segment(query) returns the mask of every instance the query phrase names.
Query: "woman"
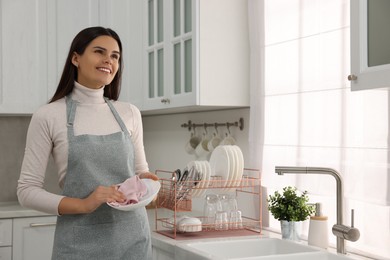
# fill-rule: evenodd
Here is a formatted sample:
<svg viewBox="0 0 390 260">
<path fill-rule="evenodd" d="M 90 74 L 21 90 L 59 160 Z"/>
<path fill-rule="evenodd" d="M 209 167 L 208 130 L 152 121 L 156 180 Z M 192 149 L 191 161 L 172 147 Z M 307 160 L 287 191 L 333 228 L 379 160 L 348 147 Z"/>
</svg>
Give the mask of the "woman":
<svg viewBox="0 0 390 260">
<path fill-rule="evenodd" d="M 58 215 L 54 243 L 52 259 L 151 259 L 151 244 L 149 227 L 146 211 L 144 207 L 134 211 L 120 211 L 107 206 L 106 202 L 124 202 L 125 196 L 114 187 L 128 178 L 137 174 L 141 178 L 159 179 L 149 171 L 144 152 L 141 115 L 138 109 L 130 104 L 117 101 L 119 95 L 122 69 L 122 46 L 119 37 L 113 30 L 100 27 L 90 27 L 79 32 L 72 42 L 61 79 L 54 95 L 49 104 L 42 106 L 33 116 L 28 130 L 25 153 L 17 193 L 21 205 L 45 212 Z M 48 161 L 51 154 L 58 169 L 59 183 L 63 190 L 62 196 L 50 193 L 43 189 L 44 178 Z"/>
</svg>

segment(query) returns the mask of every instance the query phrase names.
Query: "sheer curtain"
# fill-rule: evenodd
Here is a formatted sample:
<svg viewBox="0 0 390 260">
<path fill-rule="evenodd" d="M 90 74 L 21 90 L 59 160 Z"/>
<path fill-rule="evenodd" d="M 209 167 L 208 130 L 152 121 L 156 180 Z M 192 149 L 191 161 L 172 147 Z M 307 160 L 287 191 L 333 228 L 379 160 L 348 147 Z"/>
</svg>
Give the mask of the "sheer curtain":
<svg viewBox="0 0 390 260">
<path fill-rule="evenodd" d="M 335 195 L 336 191 L 334 178 L 330 176 L 287 175 L 278 177 L 274 172 L 275 165 L 331 167 L 342 174 L 344 190 L 344 224 L 350 225 L 350 210 L 355 209 L 355 226 L 361 231 L 361 238 L 356 242 L 347 242 L 347 250 L 382 259 L 390 259 L 390 231 L 389 108 L 389 90 L 351 92 L 346 76 L 349 72 L 350 63 L 349 20 L 349 0 L 248 0 L 248 10 L 250 37 L 250 75 L 251 101 L 249 131 L 249 165 L 261 169 L 264 196 L 289 185 L 295 185 L 301 190 L 308 190 L 311 202 L 319 202 L 323 204 L 323 211 L 329 218 L 329 232 L 330 244 L 334 246 L 336 240 L 330 229 L 336 221 Z M 264 210 L 263 226 L 276 230 L 280 230 L 278 222 Z M 307 237 L 308 221 L 304 221 L 302 237 Z M 265 200 L 262 207 L 266 208 Z"/>
</svg>

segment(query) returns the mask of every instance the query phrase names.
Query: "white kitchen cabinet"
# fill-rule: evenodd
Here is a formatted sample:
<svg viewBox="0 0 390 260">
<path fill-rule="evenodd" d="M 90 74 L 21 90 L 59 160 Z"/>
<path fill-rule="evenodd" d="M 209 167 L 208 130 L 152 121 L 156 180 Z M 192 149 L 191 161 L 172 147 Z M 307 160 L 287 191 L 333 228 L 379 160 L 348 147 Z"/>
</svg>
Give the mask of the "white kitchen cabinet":
<svg viewBox="0 0 390 260">
<path fill-rule="evenodd" d="M 10 219 L 0 219 L 0 247 L 12 246 L 12 220 Z"/>
<path fill-rule="evenodd" d="M 0 66 L 0 113 L 4 114 L 11 113 L 23 114 L 29 113 L 37 108 L 39 104 L 44 104 L 47 100 L 47 94 L 48 66 L 47 62 L 48 56 L 48 52 L 47 39 L 48 35 L 47 28 L 47 1 L 37 0 L 0 0 L 0 31 L 1 35 L 0 40 L 0 55 L 1 59 Z"/>
<path fill-rule="evenodd" d="M 206 110 L 222 108 L 249 106 L 249 43 L 247 13 L 247 1 L 234 0 L 149 0 L 144 2 L 144 64 L 144 103 L 142 109 L 142 114 L 148 114 Z"/>
<path fill-rule="evenodd" d="M 174 251 L 168 252 L 157 247 L 152 245 L 153 260 L 173 260 L 174 258 Z"/>
<path fill-rule="evenodd" d="M 390 22 L 390 1 L 384 0 L 351 0 L 350 4 L 351 8 L 351 22 L 350 26 L 351 32 L 351 74 L 347 77 L 351 82 L 351 89 L 355 90 L 372 89 L 377 88 L 390 87 L 390 31 L 387 29 Z"/>
<path fill-rule="evenodd" d="M 101 25 L 112 29 L 117 32 L 121 39 L 123 52 L 122 54 L 124 66 L 123 66 L 121 94 L 119 100 L 130 102 L 141 109 L 143 100 L 142 83 L 142 38 L 142 0 L 133 1 L 123 0 L 99 0 L 100 9 L 99 16 Z"/>
<path fill-rule="evenodd" d="M 0 260 L 12 260 L 12 247 L 0 247 Z"/>
<path fill-rule="evenodd" d="M 11 260 L 12 254 L 12 220 L 10 219 L 0 219 L 0 260 Z"/>
<path fill-rule="evenodd" d="M 98 24 L 98 6 L 94 1 L 60 0 L 1 0 L 0 15 L 2 19 L 0 26 L 1 37 L 0 44 L 0 55 L 1 59 L 0 72 L 2 76 L 0 82 L 0 114 L 31 114 L 40 106 L 48 102 L 56 89 L 70 43 L 77 32 L 85 27 Z"/>
<path fill-rule="evenodd" d="M 29 260 L 36 260 L 51 259 L 55 228 L 56 216 L 46 216 L 44 217 L 40 217 L 18 218 L 13 219 L 13 246 L 12 244 L 13 252 L 13 260 L 20 260 L 24 259 Z"/>
<path fill-rule="evenodd" d="M 129 101 L 137 105 L 141 104 L 142 97 L 139 86 L 141 85 L 142 77 L 141 69 L 142 31 L 140 24 L 142 20 L 141 15 L 142 5 L 141 1 L 111 0 L 87 1 L 69 0 L 0 0 L 0 35 L 0 75 L 0 114 L 31 114 L 40 106 L 44 105 L 54 94 L 61 75 L 71 42 L 77 33 L 84 28 L 98 25 L 114 29 L 120 35 L 123 45 L 125 66 L 123 75 L 121 99 L 125 101 Z"/>
</svg>

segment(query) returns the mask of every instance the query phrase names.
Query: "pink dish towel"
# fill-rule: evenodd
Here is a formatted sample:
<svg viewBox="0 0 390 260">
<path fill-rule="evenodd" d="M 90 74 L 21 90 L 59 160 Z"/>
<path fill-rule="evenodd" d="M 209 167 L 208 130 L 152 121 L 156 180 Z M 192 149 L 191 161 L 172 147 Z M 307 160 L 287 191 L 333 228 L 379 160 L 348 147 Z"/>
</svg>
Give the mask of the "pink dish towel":
<svg viewBox="0 0 390 260">
<path fill-rule="evenodd" d="M 113 206 L 123 206 L 131 204 L 135 204 L 139 202 L 139 198 L 140 200 L 147 192 L 147 187 L 137 175 L 130 178 L 129 178 L 122 183 L 117 185 L 118 186 L 118 190 L 122 192 L 125 196 L 126 197 L 126 201 L 122 203 L 116 202 L 109 203 Z"/>
</svg>

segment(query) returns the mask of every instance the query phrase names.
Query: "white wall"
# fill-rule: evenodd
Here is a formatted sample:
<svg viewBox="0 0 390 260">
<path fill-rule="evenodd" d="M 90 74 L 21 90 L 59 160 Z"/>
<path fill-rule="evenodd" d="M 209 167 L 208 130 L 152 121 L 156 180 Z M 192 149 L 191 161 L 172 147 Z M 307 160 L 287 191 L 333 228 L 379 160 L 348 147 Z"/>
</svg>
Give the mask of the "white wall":
<svg viewBox="0 0 390 260">
<path fill-rule="evenodd" d="M 144 135 L 144 142 L 146 155 L 150 170 L 154 172 L 156 169 L 173 171 L 178 168 L 183 169 L 189 161 L 197 159 L 194 155 L 190 155 L 185 152 L 184 147 L 186 143 L 189 139 L 191 134 L 187 128 L 180 127 L 182 124 L 186 123 L 190 120 L 194 123 L 218 123 L 235 122 L 244 117 L 244 128 L 242 131 L 235 127 L 230 127 L 231 133 L 236 140 L 246 158 L 248 151 L 248 128 L 247 124 L 249 120 L 249 109 L 236 109 L 234 110 L 226 110 L 210 112 L 188 113 L 167 115 L 149 116 L 143 117 Z M 218 127 L 221 138 L 226 132 L 226 127 Z M 195 129 L 200 136 L 203 131 L 202 127 Z M 215 129 L 207 127 L 210 136 Z"/>
</svg>

